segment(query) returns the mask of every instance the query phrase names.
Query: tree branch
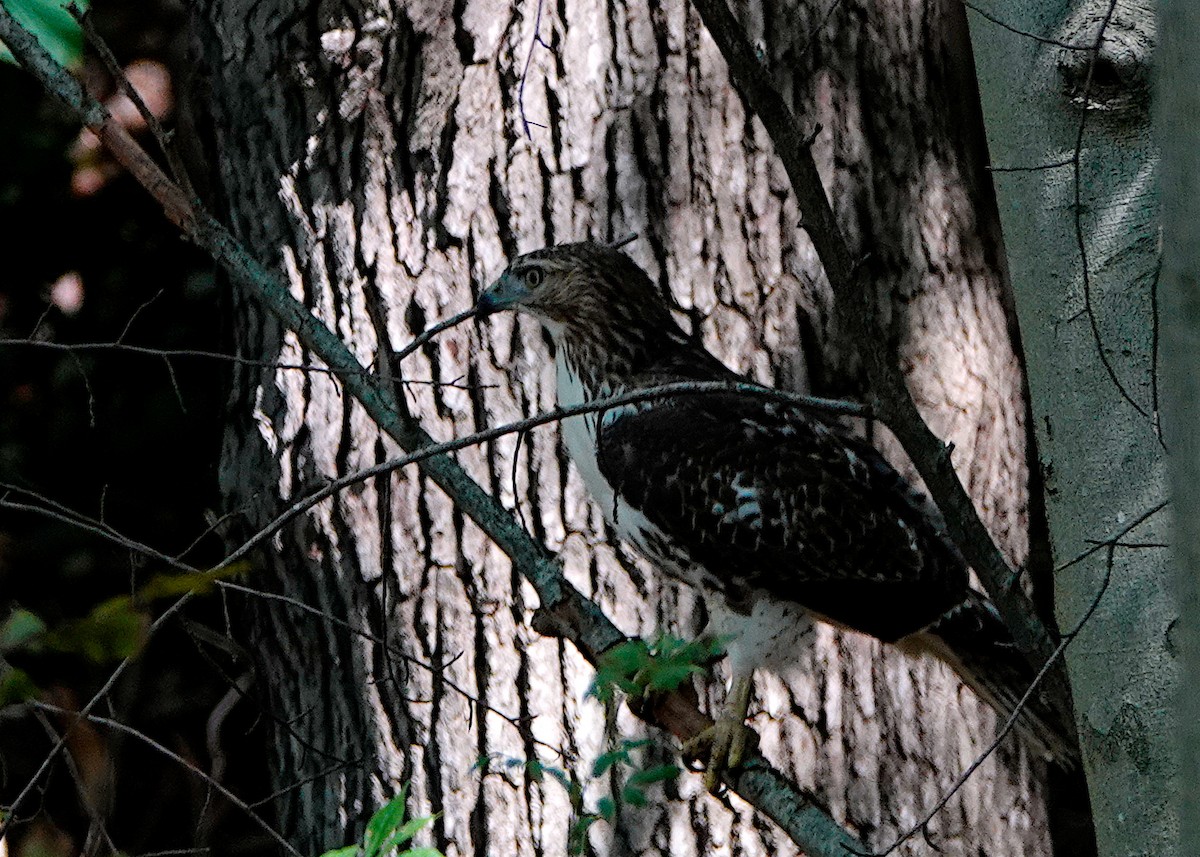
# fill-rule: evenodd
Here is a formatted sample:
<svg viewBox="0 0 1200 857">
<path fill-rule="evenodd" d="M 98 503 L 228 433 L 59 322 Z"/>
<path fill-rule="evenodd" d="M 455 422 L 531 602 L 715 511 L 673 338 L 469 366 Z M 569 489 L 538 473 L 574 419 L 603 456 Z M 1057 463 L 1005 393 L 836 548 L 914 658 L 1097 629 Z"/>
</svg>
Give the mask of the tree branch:
<svg viewBox="0 0 1200 857">
<path fill-rule="evenodd" d="M 162 206 L 168 218 L 211 255 L 241 287 L 254 296 L 340 377 L 346 391 L 361 404 L 379 427 L 404 449 L 411 452 L 433 445 L 433 439 L 414 421 L 402 415 L 393 390 L 368 373 L 336 335 L 292 297 L 285 283 L 264 267 L 215 219 L 196 207 L 99 103 L 87 96 L 77 82 L 51 58 L 0 1 L 0 36 L 23 66 L 76 113 Z M 626 639 L 602 611 L 564 578 L 560 564 L 519 526 L 513 517 L 451 458 L 439 453 L 420 462 L 421 469 L 508 555 L 519 573 L 534 586 L 540 600 L 537 629 L 565 636 L 593 665 L 605 650 Z M 813 800 L 757 755 L 737 771 L 724 775 L 728 785 L 782 828 L 811 857 L 843 857 L 849 851 L 861 851 L 863 846 L 815 804 Z M 709 721 L 678 693 L 669 711 L 680 719 L 653 723 L 677 734 L 695 735 L 695 726 Z"/>
<path fill-rule="evenodd" d="M 951 462 L 952 450 L 929 429 L 912 399 L 902 373 L 886 349 L 860 349 L 878 418 L 892 431 L 914 464 L 945 519 L 948 533 L 978 576 L 1003 617 L 1017 646 L 1037 671 L 1056 651 L 1052 638 L 1023 589 L 1015 584 L 1015 574 L 983 523 Z M 732 81 L 764 125 L 785 168 L 804 216 L 804 226 L 822 263 L 848 333 L 865 342 L 880 339 L 872 308 L 865 298 L 868 288 L 863 266 L 855 263 L 839 228 L 819 176 L 811 151 L 810 141 L 754 51 L 725 0 L 694 0 L 694 4 L 728 65 Z"/>
<path fill-rule="evenodd" d="M 222 784 L 197 766 L 143 732 L 111 718 L 71 710 L 54 705 L 32 700 L 29 705 L 38 710 L 52 713 L 67 718 L 80 718 L 109 728 L 130 736 L 146 744 L 203 780 L 208 787 L 216 791 L 232 804 L 240 809 L 251 819 L 271 838 L 293 857 L 304 857 L 282 835 L 247 804 Z"/>
</svg>

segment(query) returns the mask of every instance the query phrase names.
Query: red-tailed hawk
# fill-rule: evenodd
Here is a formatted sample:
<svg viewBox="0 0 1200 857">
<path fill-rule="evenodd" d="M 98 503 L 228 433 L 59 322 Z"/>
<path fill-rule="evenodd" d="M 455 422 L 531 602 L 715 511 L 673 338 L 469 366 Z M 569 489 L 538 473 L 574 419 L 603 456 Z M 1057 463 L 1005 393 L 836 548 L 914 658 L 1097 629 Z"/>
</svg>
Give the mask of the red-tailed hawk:
<svg viewBox="0 0 1200 857">
<path fill-rule="evenodd" d="M 951 664 L 969 684 L 1004 714 L 1011 711 L 1033 677 L 990 602 L 970 588 L 966 564 L 929 516 L 922 500 L 873 447 L 814 412 L 750 394 L 730 393 L 673 396 L 563 420 L 562 430 L 570 455 L 612 528 L 664 573 L 700 590 L 726 644 L 734 677 L 730 709 L 717 725 L 708 784 L 711 789 L 722 764 L 739 762 L 752 670 L 785 664 L 816 620 L 830 621 L 888 642 L 927 650 Z M 644 272 L 622 252 L 606 245 L 587 242 L 550 247 L 518 257 L 479 299 L 480 316 L 511 308 L 535 316 L 554 341 L 559 405 L 570 406 L 674 382 L 746 382 L 679 329 L 665 301 Z M 1040 750 L 1061 754 L 1065 745 L 1032 707 L 1021 729 Z"/>
</svg>

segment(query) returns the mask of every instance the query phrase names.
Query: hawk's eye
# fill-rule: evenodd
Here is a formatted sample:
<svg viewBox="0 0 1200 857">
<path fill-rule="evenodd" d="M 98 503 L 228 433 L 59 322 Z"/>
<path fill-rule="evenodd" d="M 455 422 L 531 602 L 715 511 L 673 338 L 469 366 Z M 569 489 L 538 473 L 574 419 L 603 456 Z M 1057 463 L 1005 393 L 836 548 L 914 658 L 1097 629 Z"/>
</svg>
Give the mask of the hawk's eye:
<svg viewBox="0 0 1200 857">
<path fill-rule="evenodd" d="M 543 281 L 544 275 L 542 270 L 537 268 L 532 268 L 525 273 L 526 284 L 531 289 L 537 288 Z"/>
</svg>

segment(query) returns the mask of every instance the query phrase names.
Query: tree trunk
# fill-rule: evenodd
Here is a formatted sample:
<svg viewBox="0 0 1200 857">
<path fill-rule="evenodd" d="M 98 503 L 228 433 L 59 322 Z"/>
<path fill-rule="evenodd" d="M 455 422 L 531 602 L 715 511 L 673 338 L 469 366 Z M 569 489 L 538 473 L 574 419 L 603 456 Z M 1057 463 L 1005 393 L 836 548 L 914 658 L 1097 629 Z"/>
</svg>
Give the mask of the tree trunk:
<svg viewBox="0 0 1200 857">
<path fill-rule="evenodd" d="M 806 385 L 806 355 L 825 347 L 829 300 L 767 136 L 730 89 L 724 64 L 690 7 L 678 1 L 547 5 L 526 81 L 521 80 L 539 6 L 470 0 L 454 4 L 319 3 L 303 9 L 232 0 L 196 12 L 218 189 L 234 231 L 287 276 L 294 292 L 368 364 L 433 322 L 465 309 L 511 254 L 553 242 L 640 233 L 628 251 L 673 294 L 714 351 L 733 367 L 782 386 Z M 431 841 L 451 855 L 562 853 L 571 811 L 565 791 L 524 764 L 474 767 L 482 757 L 541 761 L 586 780 L 591 804 L 608 784 L 589 776 L 595 756 L 643 729 L 625 713 L 613 721 L 585 693 L 592 673 L 570 646 L 529 630 L 534 600 L 499 551 L 413 470 L 344 492 L 281 533 L 255 584 L 294 601 L 251 599 L 248 631 L 260 660 L 260 691 L 278 727 L 275 754 L 281 821 L 297 846 L 310 852 L 350 841 L 373 808 L 409 781 L 415 813 L 439 812 Z M 893 332 L 923 406 L 948 439 L 990 524 L 1015 562 L 1026 554 L 1021 374 L 1007 330 L 998 247 L 978 226 L 977 152 L 958 138 L 965 78 L 953 55 L 955 4 L 844 2 L 814 39 L 823 11 L 776 0 L 745 18 L 763 34 L 764 55 L 800 106 L 830 129 L 816 143 L 852 244 L 871 253 L 881 292 L 896 309 Z M 883 846 L 914 823 L 991 738 L 992 716 L 943 668 L 825 628 L 813 650 L 796 653 L 796 673 L 759 682 L 763 750 L 866 840 Z M 397 453 L 329 375 L 284 368 L 245 370 L 237 379 L 221 476 L 230 508 L 253 530 L 308 487 Z M 611 543 L 551 429 L 532 432 L 518 454 L 513 438 L 458 454 L 480 483 L 522 511 L 534 535 L 563 557 L 569 577 L 630 634 L 697 633 L 704 617 L 693 598 Z M 448 332 L 404 361 L 405 401 L 431 432 L 445 439 L 550 407 L 554 384 L 545 346 L 533 323 L 506 318 Z M 648 808 L 623 807 L 615 824 L 593 827 L 593 847 L 611 854 L 794 853 L 795 848 L 736 799 L 728 810 L 686 773 Z M 1048 854 L 1036 766 L 1017 749 L 989 761 L 928 828 L 943 854 Z M 293 337 L 241 296 L 235 296 L 235 333 L 244 356 L 305 363 Z M 851 352 L 812 364 L 821 389 L 853 389 Z M 670 748 L 651 748 L 651 760 L 673 758 Z"/>
<path fill-rule="evenodd" d="M 1162 373 L 1164 426 L 1171 452 L 1172 548 L 1180 615 L 1173 637 L 1181 660 L 1179 727 L 1180 840 L 1176 854 L 1200 854 L 1200 435 L 1194 430 L 1200 415 L 1200 127 L 1194 120 L 1200 109 L 1200 96 L 1194 84 L 1200 73 L 1200 54 L 1194 49 L 1200 34 L 1200 9 L 1194 3 L 1173 1 L 1163 4 L 1163 47 L 1159 78 L 1157 122 L 1163 153 Z"/>
<path fill-rule="evenodd" d="M 1155 144 L 1150 134 L 1148 72 L 1155 27 L 1149 3 L 1106 0 L 1050 3 L 984 3 L 982 10 L 1005 25 L 976 14 L 971 21 L 1002 217 L 1026 356 L 1054 562 L 1059 625 L 1069 633 L 1096 603 L 1097 607 L 1067 653 L 1101 855 L 1175 854 L 1173 707 L 1178 678 L 1170 631 L 1178 616 L 1167 567 L 1166 516 L 1153 513 L 1166 498 L 1165 459 L 1158 426 L 1158 201 Z M 1099 53 L 1062 46 L 1094 47 L 1103 27 Z M 1096 544 L 1119 536 L 1117 545 Z"/>
</svg>

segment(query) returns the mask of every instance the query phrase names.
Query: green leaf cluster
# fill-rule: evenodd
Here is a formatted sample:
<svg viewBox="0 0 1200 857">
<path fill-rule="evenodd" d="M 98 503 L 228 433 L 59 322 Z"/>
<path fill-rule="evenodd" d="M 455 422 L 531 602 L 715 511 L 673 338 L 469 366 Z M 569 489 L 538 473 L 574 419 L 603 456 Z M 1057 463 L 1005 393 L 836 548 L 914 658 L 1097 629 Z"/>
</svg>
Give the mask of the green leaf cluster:
<svg viewBox="0 0 1200 857">
<path fill-rule="evenodd" d="M 584 812 L 581 807 L 576 808 L 576 819 L 571 828 L 569 836 L 569 849 L 571 854 L 581 854 L 585 852 L 587 831 L 598 821 L 613 822 L 619 802 L 636 807 L 645 807 L 649 803 L 646 786 L 675 779 L 681 772 L 681 768 L 672 764 L 643 767 L 635 757 L 635 753 L 655 743 L 650 739 L 631 740 L 626 738 L 616 747 L 598 757 L 593 766 L 592 773 L 595 777 L 624 774 L 624 769 L 631 769 L 627 776 L 616 776 L 622 783 L 612 794 L 598 799 L 594 812 Z"/>
<path fill-rule="evenodd" d="M 17 652 L 37 654 L 47 652 L 79 656 L 94 663 L 101 664 L 123 659 L 137 653 L 145 640 L 149 617 L 134 608 L 128 596 L 106 600 L 93 608 L 86 617 L 63 623 L 52 629 L 36 614 L 20 608 L 14 609 L 0 626 L 0 706 L 23 701 L 37 695 L 38 687 L 25 671 L 7 664 L 7 656 Z"/>
<path fill-rule="evenodd" d="M 593 810 L 586 809 L 584 803 L 584 784 L 560 768 L 547 765 L 536 759 L 530 760 L 494 754 L 480 758 L 473 768 L 486 770 L 497 764 L 506 770 L 524 769 L 535 782 L 542 783 L 549 777 L 564 787 L 570 800 L 574 821 L 569 832 L 568 853 L 575 855 L 586 853 L 587 833 L 591 826 L 600 821 L 612 822 L 621 803 L 638 807 L 648 806 L 649 800 L 646 789 L 650 785 L 676 778 L 682 770 L 678 766 L 667 764 L 643 768 L 637 757 L 638 752 L 654 744 L 652 739 L 626 740 L 612 749 L 600 755 L 592 766 L 591 777 L 598 778 L 612 774 L 620 784 L 607 795 L 598 799 Z M 351 857 L 349 852 L 343 857 Z"/>
<path fill-rule="evenodd" d="M 406 783 L 398 795 L 378 809 L 369 820 L 361 843 L 331 850 L 323 853 L 320 857 L 445 857 L 438 849 L 428 846 L 418 846 L 401 851 L 400 847 L 406 844 L 422 829 L 437 818 L 438 814 L 406 820 L 406 801 L 408 786 Z"/>
<path fill-rule="evenodd" d="M 26 672 L 7 663 L 8 655 L 19 652 L 32 654 L 51 653 L 76 656 L 97 664 L 107 664 L 137 655 L 146 641 L 151 620 L 147 605 L 160 599 L 179 596 L 189 592 L 206 593 L 214 587 L 217 581 L 243 573 L 249 569 L 248 563 L 239 563 L 215 570 L 156 575 L 131 596 L 125 595 L 108 599 L 93 607 L 86 616 L 64 622 L 52 628 L 39 616 L 23 608 L 15 608 L 0 625 L 0 706 L 24 701 L 36 695 L 39 689 Z"/>
<path fill-rule="evenodd" d="M 704 637 L 693 640 L 686 640 L 663 634 L 650 641 L 638 639 L 630 640 L 613 647 L 602 655 L 589 693 L 605 704 L 611 702 L 619 691 L 631 696 L 642 696 L 650 692 L 665 692 L 675 690 L 694 674 L 705 672 L 707 664 L 723 653 L 726 639 L 714 637 Z"/>
</svg>

